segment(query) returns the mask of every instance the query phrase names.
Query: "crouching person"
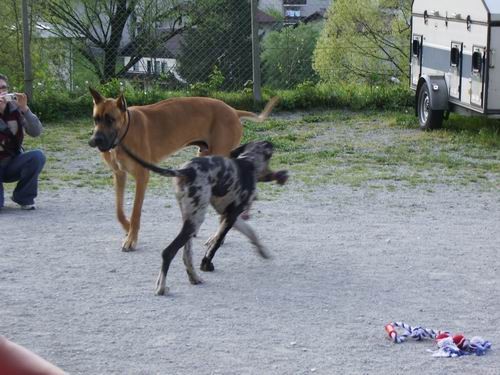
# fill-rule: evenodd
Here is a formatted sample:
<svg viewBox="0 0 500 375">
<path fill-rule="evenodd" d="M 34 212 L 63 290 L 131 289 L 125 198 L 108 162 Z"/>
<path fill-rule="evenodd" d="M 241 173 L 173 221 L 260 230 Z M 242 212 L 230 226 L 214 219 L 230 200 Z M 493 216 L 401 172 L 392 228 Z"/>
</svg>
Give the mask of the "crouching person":
<svg viewBox="0 0 500 375">
<path fill-rule="evenodd" d="M 45 163 L 45 155 L 39 150 L 23 151 L 22 145 L 25 131 L 29 136 L 38 137 L 42 131 L 42 125 L 38 118 L 30 110 L 27 104 L 27 96 L 21 93 L 9 94 L 8 78 L 0 73 L 0 210 L 4 203 L 3 182 L 18 182 L 11 198 L 16 203 L 24 210 L 31 210 L 35 208 L 35 199 L 38 192 L 38 177 Z"/>
</svg>

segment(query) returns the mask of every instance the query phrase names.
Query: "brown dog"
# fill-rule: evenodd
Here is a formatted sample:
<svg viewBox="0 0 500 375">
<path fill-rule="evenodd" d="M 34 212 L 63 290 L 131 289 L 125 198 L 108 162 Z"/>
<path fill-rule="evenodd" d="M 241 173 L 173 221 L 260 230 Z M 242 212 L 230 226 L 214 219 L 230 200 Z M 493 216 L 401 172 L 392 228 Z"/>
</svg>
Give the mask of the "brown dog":
<svg viewBox="0 0 500 375">
<path fill-rule="evenodd" d="M 131 159 L 119 146 L 121 142 L 138 157 L 156 164 L 185 146 L 198 146 L 200 156 L 209 155 L 229 156 L 231 151 L 239 145 L 244 130 L 239 119 L 243 118 L 257 122 L 265 120 L 278 100 L 275 98 L 271 99 L 259 116 L 251 112 L 237 110 L 219 100 L 209 98 L 197 97 L 173 98 L 150 105 L 127 107 L 125 99 L 122 94 L 116 99 L 106 98 L 90 87 L 94 103 L 93 113 L 94 125 L 93 133 L 88 144 L 100 150 L 105 161 L 113 170 L 116 198 L 116 211 L 118 219 L 127 234 L 122 246 L 123 251 L 132 251 L 137 243 L 143 201 L 149 178 L 149 171 Z M 136 184 L 135 197 L 130 222 L 123 211 L 124 194 L 127 172 L 135 178 Z"/>
</svg>

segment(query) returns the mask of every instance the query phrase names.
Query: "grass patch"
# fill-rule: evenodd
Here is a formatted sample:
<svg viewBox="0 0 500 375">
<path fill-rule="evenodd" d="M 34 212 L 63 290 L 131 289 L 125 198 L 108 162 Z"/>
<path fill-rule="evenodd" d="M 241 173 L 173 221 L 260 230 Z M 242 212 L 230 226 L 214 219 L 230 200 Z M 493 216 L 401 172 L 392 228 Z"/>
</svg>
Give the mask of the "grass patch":
<svg viewBox="0 0 500 375">
<path fill-rule="evenodd" d="M 497 189 L 500 173 L 500 122 L 478 118 L 466 118 L 452 115 L 441 130 L 429 132 L 420 131 L 415 117 L 410 113 L 372 111 L 355 113 L 344 110 L 296 114 L 290 119 L 276 114 L 273 119 L 262 123 L 244 123 L 244 142 L 255 140 L 269 140 L 275 144 L 276 151 L 272 161 L 273 169 L 289 169 L 292 180 L 302 185 L 305 189 L 322 184 L 344 184 L 355 187 L 363 186 L 393 190 L 401 186 L 413 187 L 426 185 L 425 189 L 434 184 L 444 184 L 460 186 L 476 184 L 482 189 Z M 25 137 L 25 149 L 41 148 L 47 154 L 47 164 L 41 176 L 41 189 L 57 189 L 62 187 L 112 188 L 112 174 L 100 157 L 99 152 L 89 147 L 87 143 L 92 129 L 91 119 L 86 118 L 68 121 L 59 121 L 46 124 L 44 134 L 38 138 Z M 162 165 L 178 166 L 195 155 L 196 148 L 189 148 L 176 153 Z M 150 183 L 151 189 L 171 189 L 171 180 L 153 174 Z M 265 197 L 280 194 L 281 190 L 272 184 L 260 184 Z M 128 183 L 130 191 L 134 184 Z"/>
<path fill-rule="evenodd" d="M 474 119 L 469 123 L 469 118 L 453 116 L 441 131 L 423 132 L 419 130 L 417 120 L 413 114 L 396 112 L 351 112 L 339 110 L 305 115 L 298 120 L 288 120 L 286 128 L 281 121 L 263 124 L 258 129 L 250 129 L 251 125 L 246 126 L 246 140 L 265 139 L 275 141 L 278 150 L 273 160 L 276 168 L 288 168 L 296 179 L 306 185 L 340 183 L 352 186 L 391 187 L 404 185 L 413 187 L 428 184 L 449 184 L 464 185 L 476 183 L 487 189 L 496 187 L 500 173 L 498 121 Z"/>
</svg>

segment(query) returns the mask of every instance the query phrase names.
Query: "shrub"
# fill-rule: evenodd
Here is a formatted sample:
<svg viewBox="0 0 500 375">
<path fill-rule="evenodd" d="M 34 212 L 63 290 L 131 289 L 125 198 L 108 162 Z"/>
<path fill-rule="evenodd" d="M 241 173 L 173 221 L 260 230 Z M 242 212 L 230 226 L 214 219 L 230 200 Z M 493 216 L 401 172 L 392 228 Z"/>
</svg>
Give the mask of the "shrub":
<svg viewBox="0 0 500 375">
<path fill-rule="evenodd" d="M 263 39 L 261 57 L 263 69 L 263 76 L 265 84 L 277 88 L 291 88 L 304 81 L 304 79 L 317 81 L 317 76 L 312 67 L 312 59 L 313 53 L 319 34 L 319 25 L 300 24 L 296 27 L 286 27 L 278 31 L 269 32 Z"/>
<path fill-rule="evenodd" d="M 315 108 L 348 108 L 356 110 L 377 109 L 389 109 L 396 110 L 414 106 L 414 93 L 408 88 L 401 85 L 373 86 L 349 84 L 315 84 L 311 82 L 305 82 L 299 85 L 294 89 L 283 90 L 263 89 L 264 103 L 254 103 L 253 94 L 250 88 L 235 92 L 193 90 L 188 92 L 178 91 L 167 91 L 157 88 L 146 91 L 127 84 L 122 84 L 113 81 L 105 85 L 96 87 L 102 94 L 109 97 L 117 97 L 122 91 L 129 106 L 150 104 L 165 99 L 182 96 L 195 96 L 199 95 L 217 98 L 236 108 L 255 111 L 261 110 L 267 100 L 276 95 L 281 98 L 277 108 L 284 110 L 305 110 Z M 53 90 L 36 93 L 35 100 L 30 107 L 38 114 L 43 121 L 47 121 L 64 118 L 76 118 L 84 116 L 91 116 L 92 102 L 90 94 L 86 93 L 74 96 L 67 93 Z"/>
</svg>

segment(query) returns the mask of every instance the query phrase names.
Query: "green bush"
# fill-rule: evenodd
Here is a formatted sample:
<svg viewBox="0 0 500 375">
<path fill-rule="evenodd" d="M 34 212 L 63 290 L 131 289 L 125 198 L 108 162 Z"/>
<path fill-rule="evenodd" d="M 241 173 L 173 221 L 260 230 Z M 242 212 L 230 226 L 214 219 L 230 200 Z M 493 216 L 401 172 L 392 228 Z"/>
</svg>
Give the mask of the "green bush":
<svg viewBox="0 0 500 375">
<path fill-rule="evenodd" d="M 146 91 L 118 81 L 112 81 L 105 85 L 96 86 L 97 90 L 107 97 L 117 97 L 122 91 L 129 106 L 150 104 L 165 99 L 182 96 L 209 96 L 219 99 L 236 108 L 246 110 L 259 111 L 272 96 L 280 96 L 277 110 L 305 110 L 315 108 L 347 108 L 355 110 L 380 109 L 395 110 L 412 107 L 414 103 L 414 93 L 408 88 L 402 85 L 374 86 L 347 84 L 315 84 L 311 82 L 305 82 L 298 85 L 295 89 L 283 90 L 274 90 L 264 87 L 263 94 L 264 98 L 263 103 L 254 103 L 253 94 L 250 88 L 235 92 L 212 91 L 212 89 L 183 91 L 167 91 L 157 88 Z M 91 116 L 92 106 L 92 99 L 89 93 L 77 95 L 71 95 L 64 91 L 46 90 L 35 93 L 35 100 L 30 107 L 38 114 L 43 121 L 50 121 L 65 118 L 78 118 L 84 116 Z"/>
<path fill-rule="evenodd" d="M 225 80 L 225 78 L 223 74 L 216 64 L 208 77 L 208 82 L 198 82 L 190 85 L 189 88 L 190 93 L 194 96 L 208 96 L 220 90 Z"/>
<path fill-rule="evenodd" d="M 281 98 L 280 107 L 287 110 L 302 109 L 307 109 L 317 107 L 342 108 L 348 108 L 356 110 L 375 109 L 398 109 L 412 106 L 414 101 L 414 96 L 410 89 L 399 85 L 385 86 L 373 86 L 346 84 L 339 84 L 335 85 L 327 84 L 320 84 L 314 85 L 310 83 L 305 83 L 300 85 L 294 90 L 281 90 L 276 93 Z"/>
<path fill-rule="evenodd" d="M 274 88 L 290 88 L 295 86 L 306 79 L 311 80 L 318 81 L 317 76 L 312 66 L 312 58 L 314 50 L 320 31 L 320 26 L 315 24 L 298 24 L 297 27 L 285 27 L 278 31 L 272 31 L 266 34 L 262 43 L 262 51 L 261 58 L 263 70 L 263 82 L 268 85 Z"/>
<path fill-rule="evenodd" d="M 49 121 L 61 119 L 81 118 L 83 116 L 87 116 L 91 117 L 92 113 L 92 100 L 90 96 L 71 97 L 66 93 L 50 93 L 52 94 L 38 95 L 34 97 L 37 99 L 30 104 L 30 108 L 39 116 L 42 121 Z"/>
</svg>

